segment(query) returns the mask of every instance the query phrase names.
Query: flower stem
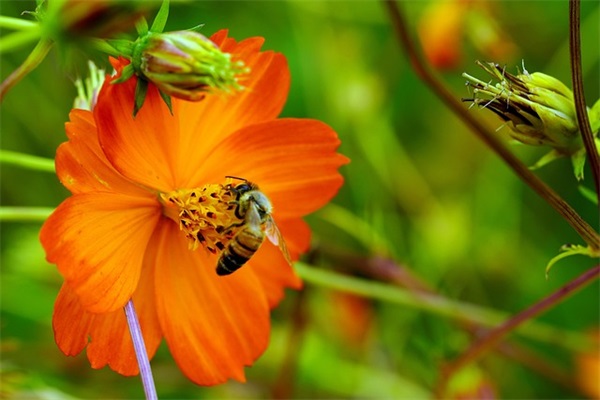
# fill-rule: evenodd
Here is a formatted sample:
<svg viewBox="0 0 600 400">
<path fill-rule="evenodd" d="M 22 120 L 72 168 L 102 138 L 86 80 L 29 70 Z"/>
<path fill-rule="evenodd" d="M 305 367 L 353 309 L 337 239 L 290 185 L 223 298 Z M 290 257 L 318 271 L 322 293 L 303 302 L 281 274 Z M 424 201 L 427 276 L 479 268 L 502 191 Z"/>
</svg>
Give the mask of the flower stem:
<svg viewBox="0 0 600 400">
<path fill-rule="evenodd" d="M 505 321 L 505 322 L 488 332 L 457 359 L 446 368 L 443 374 L 440 393 L 444 393 L 444 388 L 447 381 L 451 376 L 468 364 L 476 360 L 487 351 L 499 343 L 505 336 L 513 331 L 519 326 L 525 322 L 530 322 L 536 316 L 559 303 L 592 282 L 600 276 L 600 265 L 597 265 L 562 287 L 555 292 L 518 314 Z"/>
<path fill-rule="evenodd" d="M 0 54 L 2 54 L 14 50 L 18 49 L 30 43 L 40 39 L 41 31 L 39 27 L 36 26 L 30 29 L 18 31 L 4 36 L 0 40 Z"/>
<path fill-rule="evenodd" d="M 29 55 L 26 60 L 5 79 L 0 86 L 0 103 L 3 99 L 8 90 L 17 83 L 25 76 L 37 67 L 43 60 L 52 46 L 53 42 L 48 39 L 41 39 Z"/>
<path fill-rule="evenodd" d="M 146 399 L 150 400 L 154 400 L 158 399 L 147 353 L 139 322 L 135 310 L 132 300 L 129 300 L 124 309 L 126 316 L 139 368 Z"/>
<path fill-rule="evenodd" d="M 600 159 L 595 144 L 593 135 L 588 117 L 585 100 L 582 73 L 581 56 L 580 25 L 580 0 L 569 0 L 570 49 L 571 68 L 575 108 L 579 127 L 587 155 L 590 161 L 597 197 L 600 198 Z"/>
<path fill-rule="evenodd" d="M 553 190 L 541 180 L 506 147 L 503 142 L 480 122 L 472 116 L 469 112 L 441 82 L 423 60 L 421 55 L 417 50 L 407 30 L 405 20 L 395 0 L 383 0 L 389 11 L 398 39 L 408 55 L 411 65 L 417 74 L 444 103 L 489 147 L 529 186 L 541 197 L 545 200 L 563 217 L 588 245 L 594 249 L 600 249 L 600 235 L 565 201 Z"/>
<path fill-rule="evenodd" d="M 45 221 L 48 217 L 54 210 L 53 208 L 43 207 L 0 207 L 0 221 L 7 221 L 30 222 L 41 222 Z"/>
<path fill-rule="evenodd" d="M 46 172 L 55 173 L 55 169 L 54 160 L 6 150 L 0 150 L 0 163 L 18 166 L 24 168 Z"/>
<path fill-rule="evenodd" d="M 26 19 L 18 18 L 4 16 L 0 16 L 0 28 L 10 29 L 17 30 L 25 30 L 34 28 L 38 26 L 37 22 L 25 20 Z"/>
<path fill-rule="evenodd" d="M 415 308 L 452 318 L 458 321 L 486 326 L 497 326 L 510 317 L 508 313 L 446 298 L 439 295 L 402 289 L 394 286 L 352 277 L 311 267 L 300 262 L 294 263 L 295 269 L 299 276 L 307 282 L 332 289 Z M 515 328 L 521 335 L 544 342 L 555 344 L 574 351 L 590 350 L 592 342 L 584 335 L 578 332 L 567 331 L 538 321 L 530 321 L 525 325 Z"/>
</svg>

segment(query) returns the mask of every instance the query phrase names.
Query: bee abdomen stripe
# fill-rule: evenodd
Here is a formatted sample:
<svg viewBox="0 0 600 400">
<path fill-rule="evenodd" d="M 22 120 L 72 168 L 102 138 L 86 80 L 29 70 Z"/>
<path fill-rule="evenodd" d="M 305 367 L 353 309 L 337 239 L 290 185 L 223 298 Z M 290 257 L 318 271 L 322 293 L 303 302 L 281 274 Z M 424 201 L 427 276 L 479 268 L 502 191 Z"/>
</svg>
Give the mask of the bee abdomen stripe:
<svg viewBox="0 0 600 400">
<path fill-rule="evenodd" d="M 247 262 L 250 257 L 253 253 L 248 255 L 244 255 L 239 252 L 235 247 L 230 245 L 227 252 L 223 254 L 227 260 L 231 263 L 241 266 L 246 262 Z"/>
<path fill-rule="evenodd" d="M 258 247 L 251 247 L 242 242 L 236 237 L 233 239 L 235 240 L 235 244 L 239 246 L 244 250 L 250 253 L 253 253 L 257 251 Z"/>
</svg>

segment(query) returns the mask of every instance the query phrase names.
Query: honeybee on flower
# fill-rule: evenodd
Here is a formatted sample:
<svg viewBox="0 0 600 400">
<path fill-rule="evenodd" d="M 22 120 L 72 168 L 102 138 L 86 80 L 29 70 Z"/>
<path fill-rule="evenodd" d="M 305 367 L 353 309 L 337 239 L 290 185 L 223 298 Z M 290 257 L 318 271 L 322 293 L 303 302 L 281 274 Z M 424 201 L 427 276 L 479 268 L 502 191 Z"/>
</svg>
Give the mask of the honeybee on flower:
<svg viewBox="0 0 600 400">
<path fill-rule="evenodd" d="M 286 100 L 290 79 L 286 60 L 282 54 L 260 50 L 265 39 L 256 37 L 237 42 L 221 30 L 209 39 L 223 51 L 249 68 L 244 84 L 247 89 L 230 93 L 208 92 L 201 102 L 191 102 L 173 97 L 170 110 L 155 85 L 149 84 L 145 101 L 135 118 L 132 114 L 137 78 L 114 84 L 128 64 L 123 60 L 112 60 L 118 75 L 105 80 L 92 110 L 73 109 L 66 127 L 68 139 L 57 151 L 56 168 L 60 181 L 72 193 L 46 221 L 39 235 L 48 261 L 55 264 L 65 280 L 55 304 L 53 326 L 58 347 L 67 355 L 76 355 L 86 348 L 93 369 L 107 365 L 125 376 L 139 373 L 122 307 L 131 299 L 136 307 L 148 355 L 152 359 L 163 337 L 183 374 L 199 385 L 213 385 L 232 379 L 245 381 L 244 367 L 252 364 L 267 347 L 269 336 L 269 310 L 279 303 L 286 287 L 300 288 L 301 282 L 278 247 L 265 240 L 239 271 L 224 278 L 215 273 L 221 250 L 246 225 L 265 227 L 273 217 L 294 261 L 309 248 L 310 230 L 302 218 L 326 204 L 336 193 L 344 181 L 337 169 L 349 160 L 335 151 L 341 142 L 332 128 L 316 119 L 277 118 Z M 245 181 L 225 190 L 227 176 L 242 176 L 260 185 L 260 191 Z M 224 232 L 234 224 L 242 224 L 228 233 Z"/>
<path fill-rule="evenodd" d="M 239 228 L 238 232 L 232 237 L 228 245 L 222 249 L 216 270 L 218 275 L 227 275 L 234 272 L 245 264 L 257 251 L 266 237 L 281 250 L 287 262 L 291 265 L 292 261 L 284 239 L 272 216 L 272 204 L 265 194 L 260 191 L 257 185 L 242 178 L 235 178 L 244 181 L 238 185 L 228 184 L 225 189 L 235 193 L 235 214 L 242 222 L 234 226 Z"/>
</svg>

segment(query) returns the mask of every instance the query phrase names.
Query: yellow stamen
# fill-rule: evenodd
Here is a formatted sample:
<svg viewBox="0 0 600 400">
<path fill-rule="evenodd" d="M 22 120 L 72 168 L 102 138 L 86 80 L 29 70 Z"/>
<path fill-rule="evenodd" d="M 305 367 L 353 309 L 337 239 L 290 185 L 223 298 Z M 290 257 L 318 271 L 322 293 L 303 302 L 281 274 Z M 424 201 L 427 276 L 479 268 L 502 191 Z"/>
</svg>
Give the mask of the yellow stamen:
<svg viewBox="0 0 600 400">
<path fill-rule="evenodd" d="M 213 254 L 223 250 L 238 230 L 243 221 L 235 216 L 236 202 L 235 194 L 230 190 L 230 186 L 218 184 L 208 184 L 200 188 L 188 189 L 181 189 L 174 191 L 160 194 L 164 207 L 163 211 L 165 215 L 179 224 L 180 229 L 189 240 L 189 249 L 196 250 L 200 244 Z"/>
</svg>

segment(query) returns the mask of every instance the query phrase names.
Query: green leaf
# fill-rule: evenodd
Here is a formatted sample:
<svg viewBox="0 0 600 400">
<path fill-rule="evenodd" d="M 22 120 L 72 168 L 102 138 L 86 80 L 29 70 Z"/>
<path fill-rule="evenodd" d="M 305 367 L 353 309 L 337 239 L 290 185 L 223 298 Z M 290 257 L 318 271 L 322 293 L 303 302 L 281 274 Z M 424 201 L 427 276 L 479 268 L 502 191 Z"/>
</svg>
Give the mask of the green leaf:
<svg viewBox="0 0 600 400">
<path fill-rule="evenodd" d="M 582 185 L 579 185 L 578 188 L 579 192 L 583 195 L 583 197 L 591 201 L 593 204 L 598 205 L 598 199 L 595 192 L 591 189 Z"/>
<path fill-rule="evenodd" d="M 135 92 L 135 101 L 134 105 L 133 116 L 135 117 L 143 105 L 148 89 L 148 81 L 142 79 L 138 79 Z"/>
<path fill-rule="evenodd" d="M 173 115 L 171 97 L 167 94 L 165 93 L 161 90 L 159 90 L 159 93 L 161 97 L 167 106 L 169 110 L 171 115 Z"/>
<path fill-rule="evenodd" d="M 579 254 L 588 256 L 594 258 L 600 257 L 600 251 L 593 249 L 589 247 L 585 247 L 581 245 L 576 245 L 568 244 L 561 247 L 559 254 L 551 259 L 547 264 L 545 273 L 546 275 L 546 279 L 548 279 L 549 273 L 554 264 L 563 259 L 567 257 Z"/>
<path fill-rule="evenodd" d="M 564 157 L 564 154 L 563 154 L 559 152 L 555 149 L 554 149 L 549 152 L 540 158 L 536 163 L 529 167 L 530 168 L 528 169 L 535 170 L 544 166 L 557 159 Z"/>
<path fill-rule="evenodd" d="M 199 32 L 205 25 L 206 24 L 200 24 L 198 25 L 197 25 L 193 27 L 188 29 L 188 30 L 193 31 Z"/>
<path fill-rule="evenodd" d="M 113 80 L 111 83 L 116 84 L 125 82 L 133 76 L 134 72 L 133 65 L 129 64 L 122 70 L 121 75 L 118 79 Z"/>
<path fill-rule="evenodd" d="M 573 168 L 574 174 L 577 180 L 579 181 L 583 180 L 584 176 L 584 171 L 586 156 L 585 147 L 575 152 L 571 157 Z"/>
<path fill-rule="evenodd" d="M 108 39 L 104 41 L 110 45 L 122 56 L 129 58 L 131 57 L 133 51 L 134 43 L 133 41 L 124 39 Z"/>
<path fill-rule="evenodd" d="M 151 32 L 159 33 L 163 31 L 165 27 L 169 12 L 169 0 L 163 0 L 163 1 L 150 29 Z"/>
<path fill-rule="evenodd" d="M 148 24 L 145 18 L 143 17 L 138 20 L 137 20 L 135 24 L 136 30 L 139 36 L 143 36 L 147 34 L 148 32 Z"/>
<path fill-rule="evenodd" d="M 588 112 L 588 116 L 590 121 L 591 128 L 593 133 L 597 133 L 600 128 L 600 100 L 599 98 L 596 102 Z"/>
</svg>

